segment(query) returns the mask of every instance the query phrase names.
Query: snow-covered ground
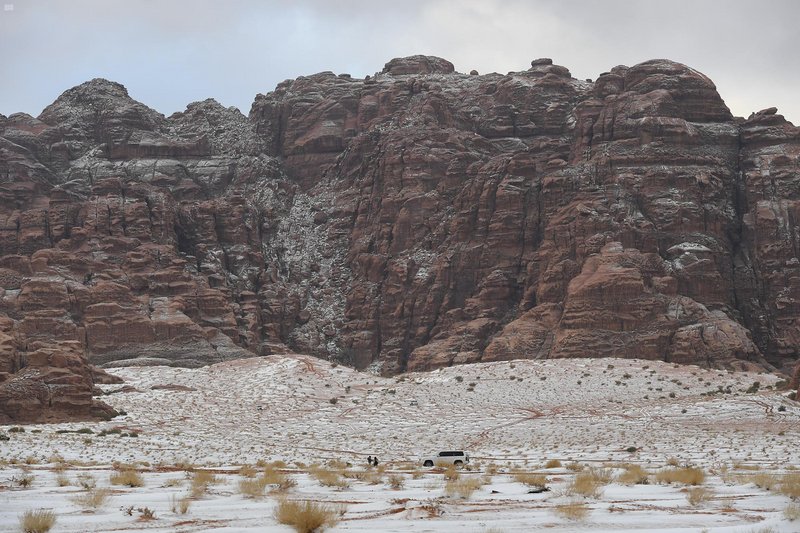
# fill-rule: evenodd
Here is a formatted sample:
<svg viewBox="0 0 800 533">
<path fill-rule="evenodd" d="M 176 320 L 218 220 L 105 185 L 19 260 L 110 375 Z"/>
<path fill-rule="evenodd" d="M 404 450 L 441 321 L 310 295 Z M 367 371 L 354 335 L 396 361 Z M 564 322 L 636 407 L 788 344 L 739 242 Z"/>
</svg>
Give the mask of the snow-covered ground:
<svg viewBox="0 0 800 533">
<path fill-rule="evenodd" d="M 292 531 L 272 517 L 278 496 L 269 492 L 259 500 L 240 494 L 238 466 L 282 459 L 283 471 L 298 484 L 284 495 L 291 499 L 338 503 L 347 509 L 332 531 L 628 531 L 800 531 L 800 519 L 789 520 L 783 510 L 800 510 L 778 490 L 780 478 L 799 466 L 800 406 L 772 389 L 777 379 L 769 374 L 735 373 L 648 361 L 615 359 L 527 361 L 475 364 L 386 379 L 305 356 L 272 356 L 224 363 L 200 369 L 157 367 L 113 369 L 134 391 L 116 393 L 123 385 L 105 385 L 105 401 L 128 414 L 108 422 L 27 426 L 22 433 L 0 428 L 11 440 L 0 443 L 0 531 L 16 529 L 22 512 L 41 508 L 54 509 L 58 519 L 52 531 Z M 678 484 L 626 485 L 616 480 L 623 463 L 634 463 L 654 473 L 672 464 L 696 466 L 706 473 L 707 498 L 692 506 L 688 487 Z M 461 479 L 480 479 L 481 486 L 468 499 L 446 494 L 443 472 L 417 467 L 419 456 L 446 449 L 465 449 L 472 455 L 471 471 L 462 471 Z M 85 491 L 76 480 L 80 473 L 92 475 L 99 487 L 108 486 L 113 461 L 135 464 L 145 480 L 142 488 L 113 487 L 109 502 L 90 513 L 74 500 Z M 368 480 L 350 479 L 348 488 L 323 487 L 309 472 L 310 464 L 350 463 L 349 472 L 364 470 L 367 455 L 377 455 L 387 472 Z M 171 499 L 188 495 L 190 474 L 175 467 L 189 464 L 214 469 L 221 482 L 193 499 L 187 514 L 172 511 Z M 607 478 L 599 496 L 586 498 L 567 494 L 579 468 L 601 468 Z M 551 491 L 533 494 L 513 476 L 515 471 L 546 473 Z M 590 511 L 583 521 L 559 515 L 559 506 L 577 500 Z M 752 483 L 756 473 L 777 481 L 770 492 Z M 154 509 L 157 520 L 142 520 L 136 508 Z M 388 486 L 391 475 L 402 477 L 402 489 Z M 20 487 L 18 481 L 26 475 L 33 478 L 31 487 Z M 562 466 L 545 469 L 545 462 L 558 459 Z"/>
</svg>

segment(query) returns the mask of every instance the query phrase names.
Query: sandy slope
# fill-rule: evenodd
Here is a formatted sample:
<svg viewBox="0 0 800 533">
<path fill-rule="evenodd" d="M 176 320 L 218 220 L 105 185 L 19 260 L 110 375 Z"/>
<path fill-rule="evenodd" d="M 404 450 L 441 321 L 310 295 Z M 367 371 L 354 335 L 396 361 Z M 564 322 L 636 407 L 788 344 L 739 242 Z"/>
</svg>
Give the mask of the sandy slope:
<svg viewBox="0 0 800 533">
<path fill-rule="evenodd" d="M 45 506 L 55 508 L 60 518 L 54 531 L 159 530 L 290 531 L 270 518 L 275 499 L 246 500 L 237 492 L 238 477 L 233 473 L 190 511 L 189 520 L 169 512 L 169 494 L 186 493 L 186 486 L 164 487 L 167 478 L 184 478 L 184 472 L 162 472 L 154 466 L 185 462 L 225 468 L 262 459 L 309 463 L 343 459 L 361 468 L 367 454 L 377 454 L 392 470 L 403 469 L 407 487 L 400 491 L 356 481 L 343 492 L 319 486 L 301 467 L 290 472 L 300 482 L 291 497 L 349 502 L 347 512 L 336 530 L 415 531 L 487 530 L 526 531 L 540 527 L 558 531 L 662 530 L 667 531 L 755 531 L 768 526 L 775 531 L 800 531 L 800 523 L 789 523 L 780 512 L 790 503 L 786 497 L 754 487 L 746 470 L 733 471 L 734 464 L 781 474 L 798 463 L 799 405 L 766 388 L 776 382 L 775 376 L 728 372 L 634 360 L 521 361 L 470 365 L 387 379 L 302 356 L 240 360 L 195 370 L 156 367 L 113 370 L 138 391 L 108 395 L 106 401 L 129 414 L 106 423 L 35 426 L 0 444 L 0 459 L 22 462 L 31 455 L 43 463 L 55 452 L 68 460 L 88 461 L 100 484 L 106 484 L 111 461 L 146 461 L 145 488 L 119 490 L 106 509 L 88 515 L 69 500 L 76 487 L 57 487 L 50 465 L 31 465 L 36 481 L 31 489 L 14 488 L 12 478 L 20 475 L 22 466 L 11 464 L 0 470 L 0 526 L 14 527 L 22 510 Z M 613 462 L 636 462 L 652 471 L 663 467 L 670 457 L 702 467 L 711 474 L 707 486 L 716 492 L 713 500 L 695 509 L 687 504 L 685 488 L 655 484 L 630 487 L 615 483 L 606 487 L 602 498 L 586 500 L 592 511 L 586 522 L 569 522 L 554 514 L 554 507 L 570 499 L 562 493 L 575 474 L 565 469 L 542 470 L 543 461 L 556 458 L 596 466 Z M 441 474 L 429 473 L 414 481 L 402 461 L 416 461 L 420 455 L 447 448 L 466 448 L 479 463 L 497 465 L 501 471 L 468 501 L 443 496 Z M 505 473 L 514 467 L 550 473 L 552 492 L 532 495 Z M 152 506 L 161 518 L 144 523 L 118 510 L 125 505 Z M 137 438 L 55 432 L 83 427 L 139 433 Z M 434 519 L 418 508 L 433 498 L 445 513 Z M 154 385 L 178 385 L 196 390 L 151 390 Z M 762 387 L 758 393 L 746 392 L 757 380 Z M 120 389 L 120 385 L 105 386 L 106 392 Z M 731 393 L 706 394 L 721 388 Z"/>
</svg>

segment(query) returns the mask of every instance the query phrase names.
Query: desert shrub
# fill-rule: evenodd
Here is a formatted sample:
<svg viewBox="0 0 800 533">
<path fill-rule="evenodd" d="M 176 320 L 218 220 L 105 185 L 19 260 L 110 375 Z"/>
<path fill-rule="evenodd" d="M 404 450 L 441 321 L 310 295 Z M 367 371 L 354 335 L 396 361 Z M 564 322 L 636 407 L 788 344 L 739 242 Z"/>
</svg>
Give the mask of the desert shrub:
<svg viewBox="0 0 800 533">
<path fill-rule="evenodd" d="M 240 494 L 248 498 L 257 499 L 263 497 L 267 485 L 264 476 L 253 479 L 244 479 L 240 480 L 238 485 Z"/>
<path fill-rule="evenodd" d="M 171 511 L 175 514 L 187 514 L 191 504 L 191 499 L 188 497 L 184 497 L 180 498 L 175 495 L 172 495 L 170 501 L 170 507 Z"/>
<path fill-rule="evenodd" d="M 675 467 L 679 466 L 679 459 L 673 456 L 667 459 L 666 463 L 668 466 L 672 466 Z"/>
<path fill-rule="evenodd" d="M 710 490 L 703 487 L 693 487 L 687 490 L 687 502 L 694 507 L 701 505 L 701 504 L 711 500 L 713 497 L 713 492 Z"/>
<path fill-rule="evenodd" d="M 145 520 L 147 521 L 152 520 L 156 520 L 157 518 L 154 511 L 148 507 L 141 508 L 136 509 L 139 514 L 140 520 Z"/>
<path fill-rule="evenodd" d="M 542 489 L 546 487 L 548 481 L 546 475 L 542 474 L 518 472 L 513 474 L 514 481 L 530 487 L 542 488 Z"/>
<path fill-rule="evenodd" d="M 449 496 L 457 495 L 461 498 L 468 500 L 475 491 L 481 488 L 482 482 L 478 477 L 470 477 L 468 478 L 456 479 L 447 482 L 445 486 L 445 493 Z"/>
<path fill-rule="evenodd" d="M 334 487 L 340 489 L 345 489 L 350 486 L 349 482 L 336 471 L 319 468 L 314 468 L 310 470 L 311 476 L 315 478 L 319 482 L 321 486 L 330 487 Z"/>
<path fill-rule="evenodd" d="M 84 509 L 91 510 L 95 510 L 104 506 L 110 498 L 110 490 L 103 488 L 93 488 L 74 497 L 73 501 Z"/>
<path fill-rule="evenodd" d="M 69 477 L 63 474 L 58 474 L 56 477 L 56 482 L 59 487 L 63 487 L 70 486 L 71 484 Z"/>
<path fill-rule="evenodd" d="M 450 464 L 452 465 L 448 465 L 443 474 L 444 479 L 448 481 L 454 481 L 458 479 L 460 475 L 455 465 Z"/>
<path fill-rule="evenodd" d="M 276 491 L 285 491 L 290 489 L 297 485 L 297 482 L 286 474 L 269 466 L 266 466 L 261 477 L 266 485 L 274 486 Z"/>
<path fill-rule="evenodd" d="M 660 471 L 655 474 L 656 480 L 660 483 L 665 483 L 669 484 L 673 483 L 677 483 L 694 486 L 703 484 L 705 480 L 705 473 L 702 469 L 693 467 L 685 467 L 681 468 L 673 468 Z"/>
<path fill-rule="evenodd" d="M 23 533 L 46 533 L 52 528 L 56 521 L 56 516 L 54 512 L 50 510 L 37 510 L 35 511 L 26 511 L 20 518 L 20 525 Z"/>
<path fill-rule="evenodd" d="M 39 464 L 40 460 L 36 457 L 31 455 L 32 456 L 27 456 L 23 462 L 27 465 L 34 465 Z"/>
<path fill-rule="evenodd" d="M 377 485 L 383 483 L 383 475 L 379 472 L 374 471 L 370 471 L 365 473 L 364 480 L 367 483 L 371 485 Z"/>
<path fill-rule="evenodd" d="M 566 492 L 569 495 L 578 495 L 586 497 L 597 498 L 601 496 L 602 492 L 602 483 L 599 479 L 592 475 L 591 471 L 578 473 L 567 487 Z"/>
<path fill-rule="evenodd" d="M 209 486 L 220 482 L 219 478 L 211 472 L 202 470 L 198 470 L 192 474 L 190 488 L 191 496 L 196 498 L 201 496 L 207 492 Z"/>
<path fill-rule="evenodd" d="M 557 468 L 561 467 L 562 465 L 561 461 L 557 459 L 550 459 L 545 463 L 545 467 L 546 469 Z"/>
<path fill-rule="evenodd" d="M 779 479 L 776 475 L 770 474 L 763 472 L 759 472 L 749 477 L 749 481 L 751 481 L 757 487 L 768 491 L 772 489 L 779 484 Z"/>
<path fill-rule="evenodd" d="M 780 492 L 794 500 L 800 498 L 800 473 L 791 473 L 785 475 L 782 479 L 780 485 Z"/>
<path fill-rule="evenodd" d="M 565 468 L 570 471 L 573 472 L 577 472 L 582 471 L 585 467 L 581 464 L 577 462 L 573 461 L 573 462 L 568 463 Z"/>
<path fill-rule="evenodd" d="M 405 484 L 405 479 L 402 475 L 394 474 L 389 476 L 387 480 L 387 484 L 394 490 L 399 490 L 403 488 Z"/>
<path fill-rule="evenodd" d="M 800 505 L 794 504 L 790 504 L 784 509 L 783 514 L 786 519 L 790 521 L 794 521 L 800 519 Z"/>
<path fill-rule="evenodd" d="M 613 477 L 613 470 L 610 468 L 590 468 L 589 471 L 590 475 L 601 484 L 604 485 L 608 484 L 612 481 Z"/>
<path fill-rule="evenodd" d="M 140 487 L 144 486 L 144 478 L 135 470 L 124 470 L 111 474 L 109 482 L 113 485 L 121 485 L 131 487 Z"/>
<path fill-rule="evenodd" d="M 340 515 L 344 514 L 344 509 L 335 507 L 331 505 L 308 501 L 302 502 L 280 499 L 274 511 L 274 518 L 280 523 L 292 527 L 299 533 L 319 533 L 328 527 L 332 527 L 338 523 Z"/>
<path fill-rule="evenodd" d="M 626 485 L 647 484 L 649 480 L 649 473 L 639 465 L 633 464 L 625 464 L 627 465 L 622 465 L 625 470 L 617 478 L 619 482 Z"/>
<path fill-rule="evenodd" d="M 21 488 L 28 488 L 32 486 L 35 478 L 32 474 L 24 473 L 17 476 L 12 477 L 11 482 L 15 485 Z"/>
<path fill-rule="evenodd" d="M 248 478 L 254 478 L 257 474 L 257 470 L 253 466 L 249 465 L 243 465 L 238 472 L 241 476 Z"/>
<path fill-rule="evenodd" d="M 575 501 L 557 505 L 554 509 L 555 513 L 561 517 L 566 519 L 580 521 L 584 520 L 588 517 L 590 510 L 588 506 L 584 503 L 579 501 Z"/>
<path fill-rule="evenodd" d="M 17 426 L 16 427 L 12 427 L 8 429 L 8 432 L 11 433 L 21 433 L 25 432 L 25 428 Z"/>
</svg>

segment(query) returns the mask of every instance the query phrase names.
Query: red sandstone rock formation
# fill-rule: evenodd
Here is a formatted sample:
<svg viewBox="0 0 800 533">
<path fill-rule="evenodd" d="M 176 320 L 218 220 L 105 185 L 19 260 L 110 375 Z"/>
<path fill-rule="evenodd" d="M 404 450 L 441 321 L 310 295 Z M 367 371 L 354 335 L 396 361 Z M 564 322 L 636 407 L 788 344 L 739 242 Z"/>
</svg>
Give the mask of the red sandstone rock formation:
<svg viewBox="0 0 800 533">
<path fill-rule="evenodd" d="M 709 78 L 684 65 L 664 60 L 616 67 L 593 83 L 578 80 L 548 59 L 534 60 L 529 70 L 509 74 L 463 75 L 441 58 L 417 56 L 391 60 L 382 71 L 364 80 L 326 72 L 283 82 L 271 93 L 257 96 L 248 117 L 208 99 L 167 118 L 131 99 L 122 85 L 96 79 L 68 91 L 36 118 L 21 114 L 0 118 L 0 314 L 0 375 L 8 379 L 28 369 L 30 354 L 72 343 L 76 354 L 93 364 L 161 363 L 195 366 L 225 359 L 294 349 L 389 373 L 475 361 L 520 358 L 619 356 L 733 367 L 758 365 L 789 370 L 797 360 L 800 343 L 800 171 L 800 131 L 770 108 L 745 119 L 733 118 Z"/>
</svg>

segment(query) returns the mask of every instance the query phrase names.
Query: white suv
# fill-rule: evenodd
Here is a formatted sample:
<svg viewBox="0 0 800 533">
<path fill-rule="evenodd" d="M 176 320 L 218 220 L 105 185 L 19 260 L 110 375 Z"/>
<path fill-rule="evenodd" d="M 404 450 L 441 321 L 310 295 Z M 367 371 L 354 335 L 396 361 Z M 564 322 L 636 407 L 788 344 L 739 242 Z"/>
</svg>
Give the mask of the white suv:
<svg viewBox="0 0 800 533">
<path fill-rule="evenodd" d="M 422 463 L 424 467 L 430 467 L 437 466 L 442 464 L 447 465 L 453 465 L 460 466 L 469 461 L 469 456 L 463 451 L 441 451 L 436 456 L 423 458 Z"/>
</svg>

